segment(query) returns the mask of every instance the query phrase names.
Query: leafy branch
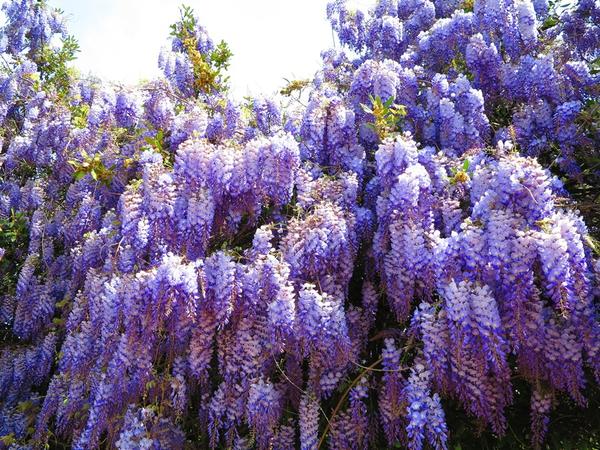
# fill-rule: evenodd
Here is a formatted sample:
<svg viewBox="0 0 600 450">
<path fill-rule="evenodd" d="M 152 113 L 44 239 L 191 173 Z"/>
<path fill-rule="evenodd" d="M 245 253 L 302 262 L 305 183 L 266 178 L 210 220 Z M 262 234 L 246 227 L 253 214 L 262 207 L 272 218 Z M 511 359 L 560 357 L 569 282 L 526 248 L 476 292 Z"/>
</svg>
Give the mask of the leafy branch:
<svg viewBox="0 0 600 450">
<path fill-rule="evenodd" d="M 401 121 L 407 115 L 406 107 L 402 105 L 394 104 L 395 98 L 391 97 L 384 102 L 379 96 L 369 95 L 371 106 L 361 104 L 363 111 L 373 116 L 373 122 L 367 123 L 367 126 L 375 132 L 380 140 L 384 139 L 400 129 Z"/>
<path fill-rule="evenodd" d="M 191 7 L 183 5 L 180 11 L 181 16 L 179 21 L 169 27 L 172 29 L 170 34 L 181 42 L 192 64 L 194 79 L 194 89 L 197 96 L 200 93 L 208 94 L 214 91 L 222 91 L 227 89 L 226 85 L 228 78 L 222 74 L 227 70 L 230 64 L 230 60 L 233 55 L 226 42 L 222 41 L 207 55 L 203 55 L 198 49 L 198 39 L 196 35 L 197 20 Z"/>
<path fill-rule="evenodd" d="M 451 168 L 452 178 L 449 180 L 452 185 L 464 183 L 468 182 L 470 180 L 470 176 L 468 174 L 468 170 L 470 166 L 470 161 L 466 158 L 461 168 L 459 169 L 455 168 Z"/>
<path fill-rule="evenodd" d="M 74 168 L 74 179 L 79 180 L 89 174 L 93 180 L 98 181 L 107 186 L 109 186 L 114 176 L 114 172 L 112 168 L 107 168 L 101 159 L 100 154 L 90 155 L 84 150 L 82 148 L 81 153 L 84 161 L 70 160 L 67 162 Z"/>
<path fill-rule="evenodd" d="M 4 252 L 0 257 L 0 292 L 7 293 L 12 293 L 15 288 L 23 257 L 26 253 L 29 242 L 29 237 L 28 222 L 25 214 L 21 212 L 16 212 L 13 210 L 9 216 L 5 218 L 0 218 L 0 247 Z"/>
<path fill-rule="evenodd" d="M 66 98 L 69 93 L 71 80 L 74 75 L 74 71 L 68 64 L 76 59 L 76 55 L 80 50 L 77 40 L 72 36 L 68 36 L 62 39 L 62 46 L 58 49 L 54 48 L 49 45 L 45 45 L 41 50 L 37 59 L 37 63 L 40 74 L 40 78 L 43 86 L 52 85 L 61 98 Z"/>
<path fill-rule="evenodd" d="M 164 138 L 164 134 L 162 130 L 159 130 L 155 136 L 149 136 L 145 137 L 145 141 L 148 145 L 150 149 L 161 155 L 163 160 L 163 164 L 167 167 L 172 167 L 174 162 L 174 154 L 168 151 L 165 147 Z"/>
</svg>

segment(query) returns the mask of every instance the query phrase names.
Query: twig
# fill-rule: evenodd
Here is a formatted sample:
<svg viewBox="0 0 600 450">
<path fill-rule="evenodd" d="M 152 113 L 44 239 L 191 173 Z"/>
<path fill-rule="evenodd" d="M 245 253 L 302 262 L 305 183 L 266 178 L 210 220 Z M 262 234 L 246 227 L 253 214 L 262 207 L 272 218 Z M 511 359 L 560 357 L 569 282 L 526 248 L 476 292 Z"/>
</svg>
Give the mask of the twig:
<svg viewBox="0 0 600 450">
<path fill-rule="evenodd" d="M 379 372 L 387 373 L 394 372 L 400 372 L 405 371 L 411 369 L 406 367 L 405 367 L 397 369 L 381 369 L 371 368 L 360 364 L 354 361 L 349 361 L 353 364 L 361 368 L 366 370 L 364 371 Z"/>
<path fill-rule="evenodd" d="M 280 366 L 274 355 L 272 355 L 272 357 L 279 371 L 282 375 L 291 385 L 297 389 L 306 396 L 311 395 L 293 382 L 287 375 Z M 325 418 L 329 426 L 330 422 L 325 412 L 319 404 L 319 409 Z"/>
<path fill-rule="evenodd" d="M 349 393 L 352 388 L 355 387 L 362 378 L 365 372 L 369 371 L 373 369 L 382 362 L 382 358 L 380 358 L 360 373 L 353 381 L 348 387 L 339 400 L 332 413 L 330 420 L 334 420 L 333 419 L 339 411 L 345 399 Z M 331 422 L 329 421 L 322 434 L 318 444 L 317 449 L 321 448 L 324 442 L 328 432 L 331 427 Z"/>
<path fill-rule="evenodd" d="M 369 339 L 370 343 L 381 339 L 390 338 L 401 338 L 406 336 L 406 335 L 405 331 L 398 329 L 386 329 L 379 332 L 370 338 Z"/>
</svg>

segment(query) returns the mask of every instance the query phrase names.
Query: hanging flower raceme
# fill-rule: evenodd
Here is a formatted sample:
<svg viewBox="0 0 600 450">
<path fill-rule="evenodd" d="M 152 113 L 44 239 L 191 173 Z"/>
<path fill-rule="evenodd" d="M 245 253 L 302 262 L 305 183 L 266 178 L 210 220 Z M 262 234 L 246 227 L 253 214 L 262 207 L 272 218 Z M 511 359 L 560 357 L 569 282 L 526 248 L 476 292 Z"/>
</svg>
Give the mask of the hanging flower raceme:
<svg viewBox="0 0 600 450">
<path fill-rule="evenodd" d="M 584 385 L 584 353 L 590 367 L 597 371 L 597 341 L 598 325 L 593 319 L 589 278 L 590 269 L 583 249 L 582 236 L 574 230 L 585 230 L 576 218 L 556 208 L 554 201 L 559 188 L 555 181 L 532 160 L 510 155 L 493 160 L 486 156 L 476 159 L 470 187 L 472 214 L 461 226 L 461 230 L 442 240 L 438 248 L 438 285 L 444 301 L 442 309 L 437 311 L 434 307 L 423 306 L 418 315 L 425 345 L 425 355 L 439 389 L 455 393 L 471 413 L 488 421 L 493 428 L 501 432 L 505 425 L 503 410 L 510 400 L 510 371 L 506 360 L 509 350 L 517 356 L 518 370 L 534 384 L 544 380 L 553 390 L 567 392 L 576 402 L 583 402 L 582 390 Z M 486 392 L 486 404 L 481 403 L 478 392 Z M 471 387 L 480 386 L 471 394 L 463 388 Z M 461 369 L 453 361 L 469 365 Z M 453 375 L 454 370 L 460 370 L 460 378 Z"/>
<path fill-rule="evenodd" d="M 373 250 L 379 264 L 390 306 L 400 321 L 405 320 L 409 315 L 413 298 L 417 296 L 429 296 L 433 287 L 432 244 L 436 238 L 432 214 L 431 179 L 426 169 L 418 160 L 418 149 L 409 134 L 385 141 L 380 145 L 375 156 L 377 164 L 378 180 L 381 192 L 377 200 L 377 211 L 378 227 L 374 237 Z"/>
<path fill-rule="evenodd" d="M 358 142 L 355 129 L 355 114 L 345 103 L 341 98 L 330 93 L 315 91 L 304 115 L 299 133 L 302 137 L 301 154 L 303 159 L 308 159 L 332 170 L 339 168 L 343 170 L 351 170 L 362 176 L 364 169 L 365 150 Z"/>
<path fill-rule="evenodd" d="M 451 83 L 442 75 L 436 75 L 432 81 L 432 86 L 426 93 L 428 117 L 423 129 L 423 137 L 426 143 L 440 146 L 446 153 L 460 155 L 468 150 L 484 146 L 489 137 L 489 122 L 484 110 L 484 100 L 480 91 L 472 88 L 467 78 L 462 76 Z"/>
</svg>

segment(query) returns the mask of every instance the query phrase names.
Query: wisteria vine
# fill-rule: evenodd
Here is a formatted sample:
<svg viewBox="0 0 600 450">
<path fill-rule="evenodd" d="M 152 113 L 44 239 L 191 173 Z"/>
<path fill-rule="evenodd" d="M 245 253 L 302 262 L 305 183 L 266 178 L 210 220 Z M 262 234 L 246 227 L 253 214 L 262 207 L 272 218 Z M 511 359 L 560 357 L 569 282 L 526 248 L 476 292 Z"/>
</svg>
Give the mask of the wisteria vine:
<svg viewBox="0 0 600 450">
<path fill-rule="evenodd" d="M 588 160 L 599 151 L 600 6 L 592 0 L 564 6 L 540 0 L 378 0 L 370 11 L 352 10 L 345 0 L 331 1 L 326 11 L 341 47 L 324 51 L 322 67 L 310 81 L 292 81 L 281 94 L 305 99 L 282 106 L 279 98 L 259 97 L 239 101 L 228 94 L 226 71 L 232 54 L 225 43 L 215 43 L 186 6 L 158 60 L 162 76 L 134 87 L 81 78 L 70 64 L 78 49 L 59 11 L 38 0 L 9 0 L 2 6 L 6 19 L 0 39 L 0 448 L 25 449 L 60 443 L 76 449 L 113 448 L 357 449 L 395 447 L 447 449 L 454 432 L 446 420 L 453 407 L 462 409 L 477 426 L 501 437 L 508 431 L 507 411 L 519 396 L 530 395 L 531 446 L 542 447 L 554 410 L 562 400 L 586 408 L 588 387 L 600 383 L 599 263 L 593 238 L 566 187 L 600 177 Z"/>
</svg>

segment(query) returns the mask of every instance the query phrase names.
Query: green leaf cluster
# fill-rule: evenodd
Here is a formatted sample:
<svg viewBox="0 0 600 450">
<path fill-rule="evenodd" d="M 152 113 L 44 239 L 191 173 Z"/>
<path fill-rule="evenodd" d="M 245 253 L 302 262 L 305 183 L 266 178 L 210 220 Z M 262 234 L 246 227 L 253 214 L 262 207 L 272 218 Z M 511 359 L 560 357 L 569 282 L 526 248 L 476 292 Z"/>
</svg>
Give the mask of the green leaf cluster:
<svg viewBox="0 0 600 450">
<path fill-rule="evenodd" d="M 19 272 L 22 261 L 27 252 L 27 248 L 29 243 L 29 232 L 27 219 L 25 213 L 11 211 L 11 216 L 4 218 L 0 218 L 0 248 L 4 249 L 5 253 L 0 259 L 0 292 L 5 293 L 12 293 L 16 287 Z"/>
<path fill-rule="evenodd" d="M 155 136 L 146 136 L 144 139 L 148 146 L 144 149 L 150 149 L 160 154 L 163 160 L 163 164 L 167 167 L 173 167 L 174 159 L 174 154 L 168 151 L 165 145 L 164 138 L 164 134 L 162 130 L 159 130 Z"/>
<path fill-rule="evenodd" d="M 180 9 L 180 20 L 175 23 L 170 25 L 171 31 L 170 35 L 174 37 L 178 38 L 183 41 L 186 36 L 194 33 L 194 30 L 197 24 L 193 9 L 189 6 L 183 4 Z"/>
<path fill-rule="evenodd" d="M 450 182 L 452 185 L 464 183 L 468 182 L 470 180 L 470 176 L 468 174 L 468 170 L 470 166 L 470 161 L 467 159 L 465 159 L 461 168 L 457 169 L 458 168 L 451 168 L 452 177 L 450 178 Z"/>
<path fill-rule="evenodd" d="M 300 92 L 304 89 L 310 84 L 310 80 L 306 79 L 302 79 L 298 80 L 291 80 L 287 82 L 287 85 L 280 90 L 280 94 L 287 97 L 291 96 L 295 92 Z"/>
<path fill-rule="evenodd" d="M 407 115 L 406 107 L 402 105 L 394 104 L 395 98 L 391 97 L 384 102 L 379 96 L 369 95 L 371 106 L 361 104 L 363 111 L 373 116 L 373 121 L 366 124 L 375 132 L 380 140 L 384 139 L 400 129 L 401 121 Z"/>
<path fill-rule="evenodd" d="M 85 128 L 87 125 L 87 121 L 90 108 L 87 103 L 82 103 L 79 105 L 73 106 L 69 109 L 71 109 L 71 124 L 75 127 L 81 129 Z"/>
<path fill-rule="evenodd" d="M 198 49 L 198 39 L 195 32 L 197 22 L 192 8 L 188 6 L 182 5 L 180 12 L 180 20 L 171 26 L 171 36 L 180 40 L 192 64 L 194 79 L 194 88 L 196 95 L 203 93 L 207 94 L 217 91 L 223 91 L 227 90 L 227 82 L 229 77 L 224 75 L 230 64 L 230 60 L 233 55 L 225 40 L 217 44 L 216 48 L 207 55 L 203 55 Z"/>
<path fill-rule="evenodd" d="M 79 180 L 89 174 L 93 180 L 98 181 L 107 186 L 111 184 L 114 174 L 113 169 L 106 167 L 100 157 L 100 154 L 90 155 L 84 150 L 82 148 L 81 153 L 83 161 L 71 160 L 67 162 L 73 167 L 75 180 Z"/>
<path fill-rule="evenodd" d="M 68 36 L 62 39 L 62 45 L 58 48 L 54 48 L 49 45 L 45 45 L 41 50 L 37 56 L 36 61 L 40 74 L 41 82 L 41 86 L 45 87 L 50 86 L 54 88 L 59 97 L 64 98 L 68 97 L 72 78 L 75 76 L 74 69 L 68 65 L 76 59 L 76 55 L 80 50 L 77 40 L 72 36 Z"/>
</svg>

